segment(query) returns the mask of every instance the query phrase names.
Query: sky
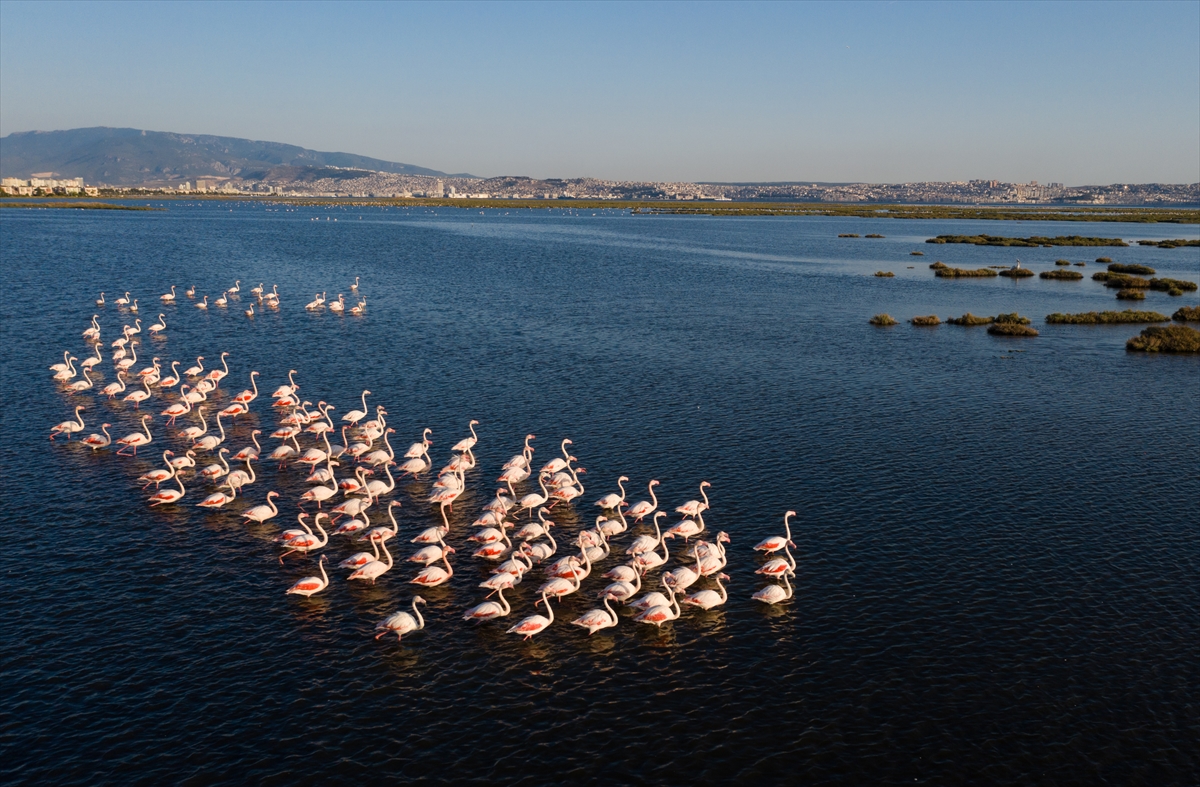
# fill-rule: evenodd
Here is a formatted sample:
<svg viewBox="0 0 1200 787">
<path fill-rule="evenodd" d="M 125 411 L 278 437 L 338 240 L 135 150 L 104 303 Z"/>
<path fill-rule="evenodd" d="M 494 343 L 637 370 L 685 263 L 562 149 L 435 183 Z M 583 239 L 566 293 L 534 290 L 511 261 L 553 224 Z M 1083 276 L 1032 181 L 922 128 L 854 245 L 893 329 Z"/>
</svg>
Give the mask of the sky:
<svg viewBox="0 0 1200 787">
<path fill-rule="evenodd" d="M 228 3 L 4 2 L 0 2 L 0 133 L 107 126 L 261 139 L 480 175 L 672 181 L 902 182 L 989 179 L 1087 184 L 1200 181 L 1200 2 L 556 3 Z"/>
</svg>

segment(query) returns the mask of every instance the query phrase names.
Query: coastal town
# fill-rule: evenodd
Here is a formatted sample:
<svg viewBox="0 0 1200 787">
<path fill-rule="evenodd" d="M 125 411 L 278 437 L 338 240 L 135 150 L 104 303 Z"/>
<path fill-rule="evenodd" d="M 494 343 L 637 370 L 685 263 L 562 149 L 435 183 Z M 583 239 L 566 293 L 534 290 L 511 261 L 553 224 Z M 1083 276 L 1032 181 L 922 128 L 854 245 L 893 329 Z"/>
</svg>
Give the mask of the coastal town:
<svg viewBox="0 0 1200 787">
<path fill-rule="evenodd" d="M 880 184 L 868 183 L 735 183 L 616 181 L 592 178 L 546 179 L 513 176 L 486 178 L 410 175 L 336 167 L 291 167 L 183 181 L 151 180 L 136 186 L 85 184 L 83 178 L 44 173 L 25 178 L 5 177 L 0 183 L 0 191 L 9 196 L 113 196 L 146 194 L 315 197 L 532 200 L 745 201 L 919 204 L 981 204 L 1175 206 L 1200 204 L 1200 184 L 1123 184 L 1068 186 L 1061 183 L 1010 183 L 997 180 Z"/>
</svg>

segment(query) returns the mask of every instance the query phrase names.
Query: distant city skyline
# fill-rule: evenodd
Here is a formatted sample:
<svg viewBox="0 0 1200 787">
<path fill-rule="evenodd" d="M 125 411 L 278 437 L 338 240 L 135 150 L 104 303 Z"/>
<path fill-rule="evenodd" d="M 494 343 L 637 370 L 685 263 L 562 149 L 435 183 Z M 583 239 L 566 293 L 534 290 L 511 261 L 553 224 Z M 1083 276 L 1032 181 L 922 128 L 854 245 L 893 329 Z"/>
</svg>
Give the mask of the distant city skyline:
<svg viewBox="0 0 1200 787">
<path fill-rule="evenodd" d="M 1200 3 L 528 4 L 254 4 L 29 3 L 6 0 L 0 7 L 0 133 L 111 126 L 268 140 L 489 177 L 503 175 L 664 182 L 846 182 L 891 183 L 993 179 L 1014 183 L 1195 183 L 1200 176 Z"/>
</svg>

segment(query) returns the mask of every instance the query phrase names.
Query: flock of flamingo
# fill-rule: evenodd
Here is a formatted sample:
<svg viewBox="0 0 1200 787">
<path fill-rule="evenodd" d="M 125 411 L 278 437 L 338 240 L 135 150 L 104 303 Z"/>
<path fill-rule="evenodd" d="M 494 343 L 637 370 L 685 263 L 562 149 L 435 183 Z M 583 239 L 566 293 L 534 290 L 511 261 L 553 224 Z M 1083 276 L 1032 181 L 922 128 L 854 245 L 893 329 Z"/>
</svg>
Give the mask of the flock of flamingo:
<svg viewBox="0 0 1200 787">
<path fill-rule="evenodd" d="M 430 589 L 446 583 L 455 575 L 449 511 L 467 488 L 467 475 L 476 471 L 477 420 L 468 422 L 469 434 L 451 447 L 449 462 L 434 474 L 429 428 L 397 459 L 384 405 L 368 406 L 369 389 L 336 422 L 334 405 L 302 399 L 295 369 L 273 392 L 270 410 L 278 415 L 278 427 L 268 436 L 281 444 L 264 455 L 257 428 L 249 432 L 250 443 L 233 452 L 226 444 L 237 421 L 259 397 L 258 371 L 249 371 L 249 385 L 217 410 L 229 372 L 227 351 L 220 354 L 220 367 L 205 368 L 203 355 L 181 373 L 178 360 L 165 369 L 159 358 L 135 371 L 141 322 L 134 320 L 110 346 L 117 380 L 100 390 L 115 408 L 131 402 L 141 427 L 114 440 L 106 423 L 80 441 L 94 451 L 115 447 L 118 455 L 133 456 L 156 441 L 149 425 L 154 416 L 139 409 L 158 397 L 174 448 L 162 451 L 163 465 L 138 477 L 143 489 L 154 486 L 149 506 L 186 505 L 187 485 L 208 484 L 207 494 L 193 504 L 212 511 L 230 506 L 259 480 L 253 463 L 274 463 L 280 472 L 302 469 L 308 486 L 297 501 L 297 527 L 285 529 L 273 539 L 282 547 L 281 564 L 288 555 L 316 556 L 319 574 L 297 580 L 285 592 L 307 598 L 323 592 L 331 582 L 326 566 L 335 537 L 364 546 L 338 563 L 349 581 L 377 582 L 394 569 L 396 561 L 388 542 L 398 537 L 396 478 L 432 479 L 427 502 L 441 517 L 409 540 L 418 547 L 406 560 L 422 567 L 409 582 Z M 655 479 L 648 482 L 646 500 L 628 503 L 624 474 L 616 480 L 617 489 L 593 502 L 600 512 L 591 526 L 566 535 L 553 519 L 555 506 L 572 507 L 584 494 L 583 469 L 562 439 L 559 454 L 534 470 L 534 435 L 528 434 L 522 449 L 501 466 L 496 493 L 470 525 L 471 557 L 491 565 L 490 576 L 479 584 L 488 597 L 464 612 L 463 619 L 480 622 L 509 617 L 513 608 L 504 595 L 538 567 L 543 578 L 532 613 L 506 630 L 527 639 L 547 629 L 555 620 L 552 602 L 579 592 L 603 563 L 625 559 L 604 572 L 594 596 L 602 603 L 571 622 L 592 634 L 620 623 L 614 603 L 636 610 L 633 621 L 658 627 L 681 617 L 684 606 L 710 610 L 727 602 L 727 533 L 719 530 L 707 541 L 708 481 L 699 484 L 699 496 L 673 509 L 681 518 L 664 530 Z M 784 516 L 784 534 L 765 539 L 753 548 L 769 557 L 755 572 L 771 580 L 751 597 L 770 606 L 792 599 L 795 570 L 789 511 Z M 50 369 L 67 397 L 92 391 L 104 357 L 97 314 L 82 335 L 94 352 L 78 365 L 69 351 Z M 412 598 L 411 611 L 401 609 L 377 624 L 377 638 L 393 633 L 398 637 L 425 627 L 420 595 Z M 241 512 L 246 523 L 262 524 L 279 516 L 278 491 L 267 491 L 264 502 Z M 84 432 L 84 404 L 74 407 L 75 417 L 51 427 L 50 439 Z M 261 284 L 250 292 L 269 308 L 279 308 L 278 287 L 267 292 Z M 126 293 L 114 303 L 121 310 L 136 314 L 137 302 Z M 146 330 L 159 341 L 165 337 L 165 317 Z M 222 307 L 241 290 L 239 281 L 214 303 Z M 672 568 L 668 541 L 683 540 Z M 175 286 L 160 297 L 164 304 L 175 303 Z M 327 308 L 341 312 L 345 302 L 341 295 Z M 323 294 L 305 308 L 326 308 Z M 372 526 L 371 510 L 388 521 Z M 194 300 L 195 286 L 184 293 Z M 103 292 L 96 306 L 106 306 Z M 359 279 L 350 288 L 357 296 Z"/>
</svg>

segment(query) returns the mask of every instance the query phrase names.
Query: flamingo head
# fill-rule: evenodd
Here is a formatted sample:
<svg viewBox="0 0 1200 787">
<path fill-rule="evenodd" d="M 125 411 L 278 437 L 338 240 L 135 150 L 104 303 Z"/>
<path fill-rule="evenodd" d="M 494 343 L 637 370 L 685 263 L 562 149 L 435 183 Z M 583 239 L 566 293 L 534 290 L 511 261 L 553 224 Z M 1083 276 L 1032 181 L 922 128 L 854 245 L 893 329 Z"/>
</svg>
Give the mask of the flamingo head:
<svg viewBox="0 0 1200 787">
<path fill-rule="evenodd" d="M 720 573 L 718 576 L 719 579 L 725 581 L 731 581 L 729 575 L 728 575 L 724 573 Z"/>
<path fill-rule="evenodd" d="M 702 487 L 711 487 L 711 483 L 707 481 L 702 481 L 700 485 Z"/>
<path fill-rule="evenodd" d="M 398 501 L 393 500 L 392 502 L 391 500 L 390 506 L 395 507 L 401 507 L 401 503 Z"/>
<path fill-rule="evenodd" d="M 651 480 L 648 485 L 651 486 L 659 485 L 661 481 L 656 480 Z"/>
</svg>

